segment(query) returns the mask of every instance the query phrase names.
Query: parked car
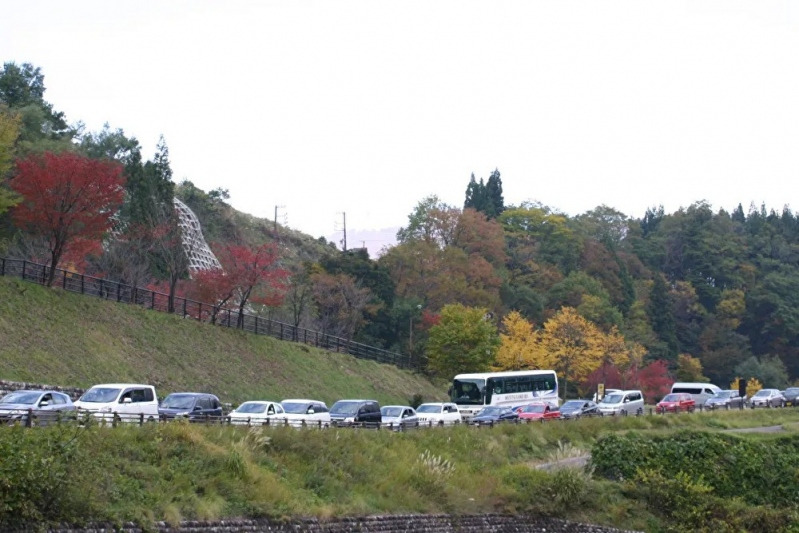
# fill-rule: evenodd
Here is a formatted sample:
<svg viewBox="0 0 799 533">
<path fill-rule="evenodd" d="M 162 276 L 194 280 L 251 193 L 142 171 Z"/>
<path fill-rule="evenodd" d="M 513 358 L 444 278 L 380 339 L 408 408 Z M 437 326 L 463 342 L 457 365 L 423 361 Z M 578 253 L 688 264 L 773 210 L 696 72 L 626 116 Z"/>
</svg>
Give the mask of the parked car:
<svg viewBox="0 0 799 533">
<path fill-rule="evenodd" d="M 778 389 L 762 389 L 750 398 L 749 403 L 752 408 L 759 407 L 783 407 L 786 402 L 785 398 Z"/>
<path fill-rule="evenodd" d="M 64 413 L 74 412 L 76 408 L 69 396 L 60 392 L 44 390 L 19 390 L 8 393 L 0 401 L 0 423 L 27 422 L 28 414 L 32 413 L 34 417 L 32 421 L 36 421 L 37 425 L 41 425 L 50 421 L 55 420 L 60 416 L 64 416 Z"/>
<path fill-rule="evenodd" d="M 329 427 L 331 420 L 329 410 L 324 402 L 316 400 L 304 399 L 287 399 L 280 402 L 285 412 L 285 417 L 290 425 L 295 426 Z"/>
<path fill-rule="evenodd" d="M 410 428 L 415 428 L 419 426 L 419 420 L 416 412 L 411 406 L 393 405 L 381 407 L 380 411 L 382 420 L 382 426 L 399 430 Z"/>
<path fill-rule="evenodd" d="M 670 393 L 687 393 L 691 395 L 694 400 L 696 405 L 704 405 L 707 400 L 719 393 L 722 389 L 719 387 L 710 383 L 696 382 L 676 382 L 672 384 Z"/>
<path fill-rule="evenodd" d="M 585 416 L 596 416 L 600 414 L 598 406 L 593 400 L 576 399 L 578 400 L 567 400 L 560 408 L 560 417 L 565 419 L 572 418 L 579 418 Z"/>
<path fill-rule="evenodd" d="M 644 399 L 640 390 L 625 390 L 608 394 L 598 403 L 600 414 L 605 416 L 610 415 L 620 415 L 624 416 L 632 414 L 637 415 L 643 414 L 644 410 Z"/>
<path fill-rule="evenodd" d="M 158 416 L 158 403 L 155 389 L 152 385 L 120 383 L 94 385 L 81 396 L 74 404 L 79 414 L 84 413 L 90 414 L 96 418 L 108 422 L 116 420 L 135 422 L 140 420 L 155 421 Z"/>
<path fill-rule="evenodd" d="M 556 419 L 560 418 L 560 411 L 552 408 L 549 404 L 541 403 L 533 403 L 516 408 L 516 411 L 520 420 L 535 420 Z"/>
<path fill-rule="evenodd" d="M 501 422 L 518 420 L 519 416 L 517 412 L 508 407 L 496 406 L 488 406 L 485 407 L 469 420 L 469 423 L 475 425 L 491 425 Z"/>
<path fill-rule="evenodd" d="M 707 399 L 704 405 L 704 409 L 721 409 L 740 408 L 745 405 L 746 399 L 740 396 L 739 391 L 730 389 L 731 390 L 721 390 L 715 395 Z"/>
<path fill-rule="evenodd" d="M 191 420 L 216 419 L 220 419 L 223 413 L 221 401 L 214 395 L 206 393 L 184 392 L 176 392 L 168 395 L 160 404 L 158 408 L 159 417 L 163 420 L 178 418 L 183 418 Z"/>
<path fill-rule="evenodd" d="M 695 410 L 696 402 L 690 393 L 671 393 L 664 396 L 662 400 L 656 404 L 655 412 L 660 413 L 672 412 L 677 413 L 685 411 L 692 412 Z"/>
<path fill-rule="evenodd" d="M 447 402 L 443 403 L 437 403 L 433 402 L 420 405 L 415 409 L 421 425 L 447 425 L 460 424 L 463 420 L 456 404 Z"/>
<path fill-rule="evenodd" d="M 361 425 L 373 427 L 379 427 L 382 420 L 379 403 L 375 400 L 355 399 L 338 400 L 330 409 L 331 424 L 336 425 Z"/>
<path fill-rule="evenodd" d="M 228 419 L 231 425 L 249 425 L 284 424 L 286 418 L 284 409 L 280 403 L 271 401 L 246 401 L 228 414 Z"/>
<path fill-rule="evenodd" d="M 785 406 L 795 406 L 799 404 L 799 387 L 789 387 L 782 393 L 785 399 Z"/>
</svg>

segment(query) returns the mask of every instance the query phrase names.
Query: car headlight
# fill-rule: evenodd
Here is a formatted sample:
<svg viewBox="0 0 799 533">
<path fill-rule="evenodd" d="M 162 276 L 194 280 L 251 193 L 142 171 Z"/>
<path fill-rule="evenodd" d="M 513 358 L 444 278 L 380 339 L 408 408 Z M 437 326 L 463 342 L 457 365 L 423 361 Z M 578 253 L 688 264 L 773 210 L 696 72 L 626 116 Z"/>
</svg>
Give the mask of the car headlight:
<svg viewBox="0 0 799 533">
<path fill-rule="evenodd" d="M 110 413 L 112 412 L 112 408 L 110 407 L 103 407 L 105 408 L 101 408 L 96 412 L 106 413 Z"/>
<path fill-rule="evenodd" d="M 355 418 L 353 417 L 345 417 L 344 420 L 345 423 L 353 423 L 355 422 Z"/>
</svg>

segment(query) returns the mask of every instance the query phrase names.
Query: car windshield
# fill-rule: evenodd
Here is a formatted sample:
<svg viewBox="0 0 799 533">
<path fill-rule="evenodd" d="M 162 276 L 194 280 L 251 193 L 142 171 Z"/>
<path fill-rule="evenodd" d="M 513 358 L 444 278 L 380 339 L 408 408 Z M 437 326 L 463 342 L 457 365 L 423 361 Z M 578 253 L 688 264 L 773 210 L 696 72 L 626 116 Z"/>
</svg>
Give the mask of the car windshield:
<svg viewBox="0 0 799 533">
<path fill-rule="evenodd" d="M 0 404 L 35 404 L 41 395 L 41 392 L 21 391 L 17 391 L 10 393 L 0 400 Z"/>
<path fill-rule="evenodd" d="M 526 406 L 522 409 L 523 414 L 524 413 L 544 413 L 546 408 L 546 406 L 542 405 L 531 404 Z"/>
<path fill-rule="evenodd" d="M 94 403 L 104 403 L 113 402 L 118 396 L 121 390 L 118 388 L 110 388 L 100 387 L 98 388 L 92 388 L 81 396 L 80 401 Z"/>
<path fill-rule="evenodd" d="M 572 400 L 566 402 L 561 406 L 561 410 L 573 410 L 580 409 L 583 407 L 584 403 L 583 401 L 578 401 Z"/>
<path fill-rule="evenodd" d="M 667 394 L 667 395 L 663 397 L 662 401 L 665 402 L 672 402 L 679 401 L 681 397 L 677 394 Z"/>
<path fill-rule="evenodd" d="M 495 416 L 500 414 L 504 409 L 501 407 L 490 406 L 483 409 L 479 412 L 477 416 Z"/>
<path fill-rule="evenodd" d="M 263 413 L 266 411 L 267 405 L 263 403 L 253 402 L 246 402 L 238 407 L 234 412 L 241 413 Z"/>
<path fill-rule="evenodd" d="M 289 414 L 306 414 L 309 408 L 313 405 L 309 403 L 299 402 L 281 402 L 285 412 Z"/>
<path fill-rule="evenodd" d="M 192 409 L 194 405 L 196 396 L 188 394 L 170 394 L 165 398 L 161 404 L 161 407 L 167 409 Z"/>
<path fill-rule="evenodd" d="M 771 392 L 768 390 L 760 390 L 754 395 L 757 397 L 759 397 L 770 396 Z"/>
<path fill-rule="evenodd" d="M 609 404 L 617 404 L 621 402 L 622 400 L 622 395 L 620 394 L 611 394 L 606 396 L 605 396 L 600 403 Z"/>
<path fill-rule="evenodd" d="M 430 404 L 421 404 L 417 409 L 417 413 L 441 413 L 442 409 L 442 405 Z"/>
<path fill-rule="evenodd" d="M 353 415 L 357 414 L 361 402 L 344 401 L 346 402 L 339 402 L 335 403 L 329 412 L 333 415 Z"/>
<path fill-rule="evenodd" d="M 717 393 L 716 392 L 715 398 L 723 399 L 724 398 L 730 398 L 732 395 L 733 391 L 724 390 Z"/>
<path fill-rule="evenodd" d="M 790 387 L 792 388 L 787 388 L 785 391 L 786 394 L 799 394 L 799 388 L 795 387 Z"/>
<path fill-rule="evenodd" d="M 381 416 L 386 417 L 400 417 L 403 411 L 403 407 L 382 407 L 381 410 Z"/>
</svg>

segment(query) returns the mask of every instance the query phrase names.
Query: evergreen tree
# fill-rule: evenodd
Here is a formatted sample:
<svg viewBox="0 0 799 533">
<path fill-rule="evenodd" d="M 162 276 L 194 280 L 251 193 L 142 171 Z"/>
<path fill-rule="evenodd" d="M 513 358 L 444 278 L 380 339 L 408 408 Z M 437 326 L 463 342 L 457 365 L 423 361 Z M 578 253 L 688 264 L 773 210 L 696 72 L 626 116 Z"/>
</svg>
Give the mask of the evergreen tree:
<svg viewBox="0 0 799 533">
<path fill-rule="evenodd" d="M 484 212 L 489 219 L 493 219 L 499 216 L 504 210 L 504 202 L 501 178 L 498 169 L 495 169 L 491 174 L 486 184 L 486 209 Z"/>
<path fill-rule="evenodd" d="M 666 345 L 668 350 L 667 355 L 673 359 L 678 354 L 678 344 L 674 319 L 671 302 L 666 284 L 661 274 L 655 273 L 654 278 L 654 283 L 650 295 L 650 299 L 648 311 L 653 330 Z"/>
<path fill-rule="evenodd" d="M 481 177 L 479 182 L 477 182 L 473 172 L 466 190 L 466 200 L 465 198 L 464 208 L 471 208 L 485 213 L 487 197 L 486 196 L 486 188 Z"/>
</svg>

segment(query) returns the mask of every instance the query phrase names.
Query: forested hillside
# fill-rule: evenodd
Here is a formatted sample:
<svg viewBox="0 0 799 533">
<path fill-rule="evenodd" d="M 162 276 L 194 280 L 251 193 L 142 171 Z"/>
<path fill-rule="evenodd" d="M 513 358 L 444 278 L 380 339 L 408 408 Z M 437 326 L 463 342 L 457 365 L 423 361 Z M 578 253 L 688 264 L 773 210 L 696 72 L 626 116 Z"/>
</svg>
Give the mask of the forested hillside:
<svg viewBox="0 0 799 533">
<path fill-rule="evenodd" d="M 0 216 L 3 222 L 0 255 L 23 257 L 142 285 L 158 285 L 167 291 L 238 309 L 246 309 L 291 323 L 409 354 L 431 372 L 447 377 L 456 372 L 488 369 L 557 368 L 570 394 L 587 393 L 595 385 L 641 387 L 649 397 L 661 395 L 672 380 L 711 380 L 725 389 L 735 377 L 750 380 L 750 387 L 783 387 L 799 378 L 799 217 L 788 208 L 750 205 L 750 198 L 725 209 L 703 200 L 669 214 L 658 206 L 642 207 L 643 217 L 631 216 L 604 205 L 574 217 L 539 202 L 505 206 L 500 171 L 495 169 L 487 179 L 464 179 L 464 205 L 447 205 L 434 196 L 422 198 L 398 233 L 398 243 L 373 261 L 364 250 L 337 251 L 331 244 L 233 210 L 226 190 L 201 191 L 189 181 L 173 183 L 166 142 L 163 138 L 151 160 L 145 161 L 138 141 L 110 128 L 93 133 L 67 126 L 65 117 L 44 100 L 43 76 L 35 66 L 6 63 L 0 75 Z M 64 186 L 65 157 L 45 159 L 43 152 L 76 154 L 87 160 L 114 160 L 124 195 L 100 212 L 106 223 L 90 233 L 84 220 L 62 232 L 37 213 L 58 211 L 24 185 L 43 173 L 51 191 Z M 172 208 L 172 197 L 180 198 L 195 211 L 224 271 L 189 272 Z"/>
</svg>

